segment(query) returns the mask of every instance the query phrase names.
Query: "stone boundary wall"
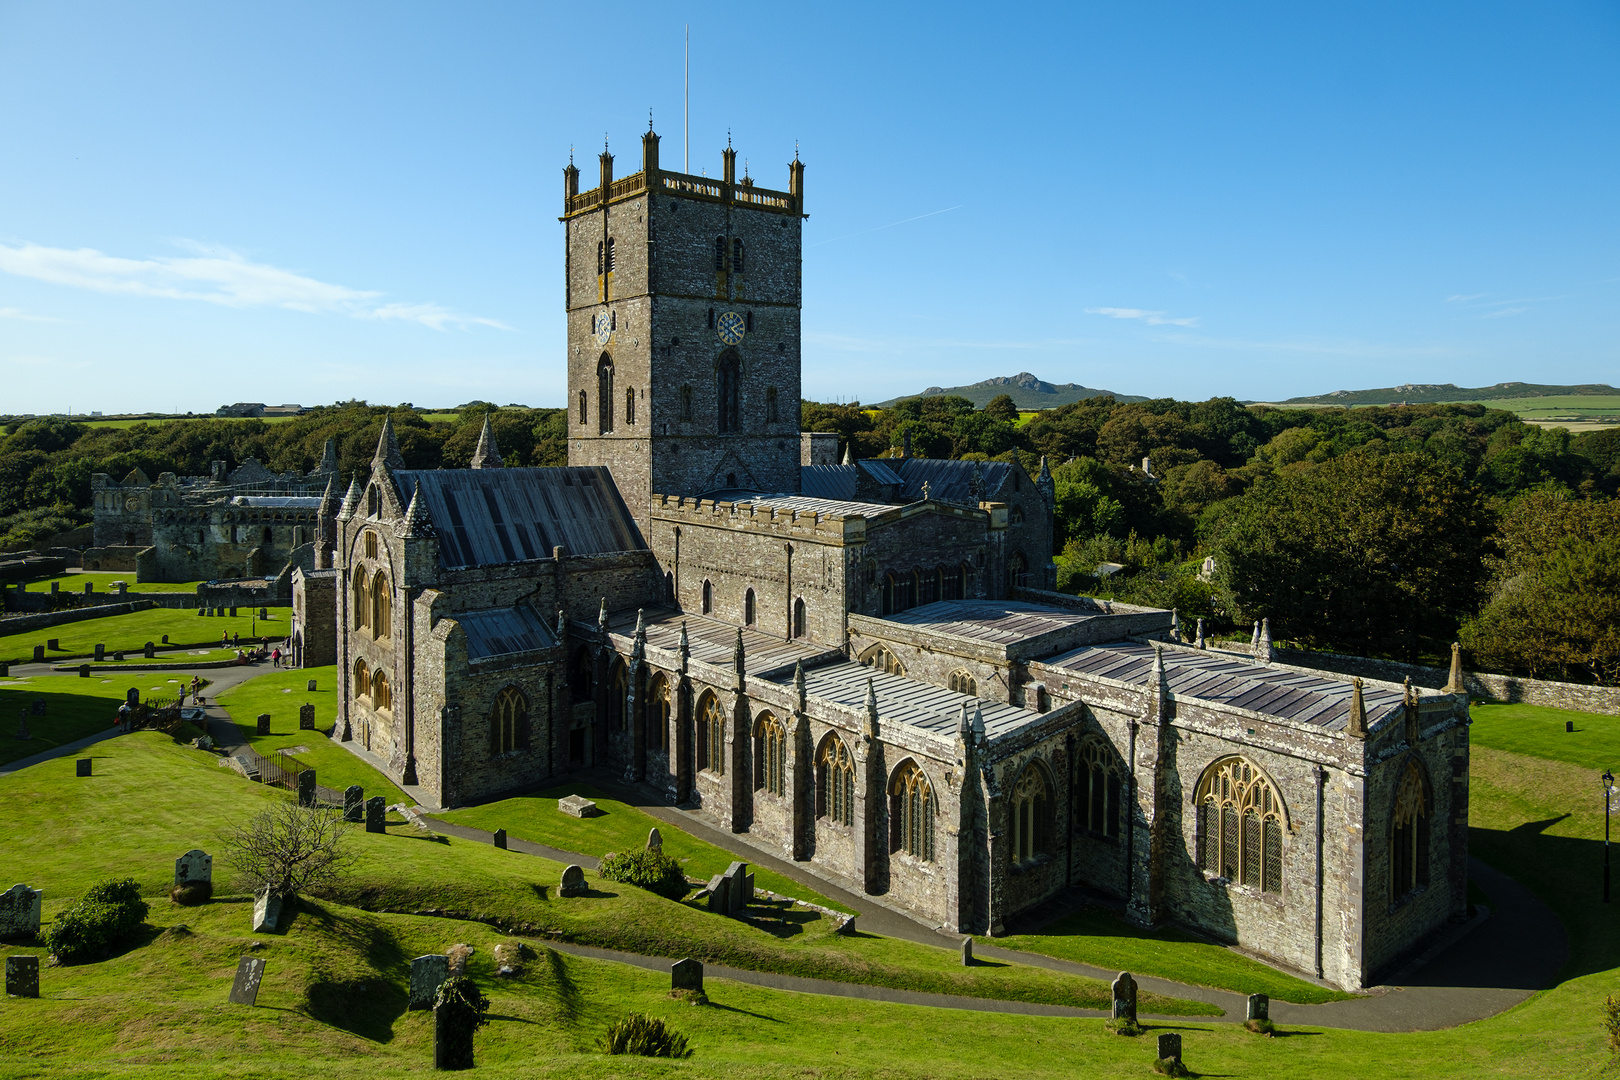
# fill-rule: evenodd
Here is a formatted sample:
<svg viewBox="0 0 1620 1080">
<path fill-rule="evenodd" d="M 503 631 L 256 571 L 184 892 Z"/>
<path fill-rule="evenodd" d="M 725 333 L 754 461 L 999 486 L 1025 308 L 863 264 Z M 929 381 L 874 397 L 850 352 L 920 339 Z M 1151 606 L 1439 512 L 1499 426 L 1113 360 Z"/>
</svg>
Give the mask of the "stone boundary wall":
<svg viewBox="0 0 1620 1080">
<path fill-rule="evenodd" d="M 197 596 L 192 593 L 160 592 L 143 592 L 136 588 L 122 595 L 110 592 L 99 592 L 88 594 L 64 591 L 61 595 L 74 596 L 77 607 L 66 610 L 86 613 L 97 608 L 122 605 L 134 601 L 145 601 L 151 606 L 173 609 L 191 609 L 199 606 Z M 44 612 L 48 603 L 47 598 L 53 594 L 45 592 L 17 592 L 14 587 L 4 591 L 4 607 L 6 611 Z M 287 606 L 286 601 L 275 601 L 267 604 L 255 604 L 251 606 Z M 100 617 L 84 613 L 81 617 Z"/>
<path fill-rule="evenodd" d="M 127 614 L 159 606 L 151 601 L 143 599 L 131 602 L 106 604 L 88 608 L 6 618 L 0 621 L 0 632 L 6 635 L 48 628 L 83 621 Z"/>
<path fill-rule="evenodd" d="M 1620 688 L 1565 683 L 1478 672 L 1464 672 L 1464 684 L 1472 697 L 1574 710 L 1605 715 L 1620 715 Z M 1400 683 L 1409 675 L 1417 686 L 1441 690 L 1449 680 L 1449 670 L 1335 653 L 1304 651 L 1278 648 L 1273 651 L 1273 659 L 1284 663 Z"/>
</svg>

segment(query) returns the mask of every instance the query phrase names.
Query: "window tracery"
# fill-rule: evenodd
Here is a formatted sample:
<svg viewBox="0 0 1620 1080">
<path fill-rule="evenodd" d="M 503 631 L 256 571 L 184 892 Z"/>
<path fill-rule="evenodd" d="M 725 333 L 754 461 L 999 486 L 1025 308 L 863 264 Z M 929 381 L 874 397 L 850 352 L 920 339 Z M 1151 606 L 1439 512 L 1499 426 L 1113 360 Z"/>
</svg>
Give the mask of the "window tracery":
<svg viewBox="0 0 1620 1080">
<path fill-rule="evenodd" d="M 1391 840 L 1392 900 L 1398 901 L 1429 882 L 1429 812 L 1425 779 L 1421 765 L 1413 759 L 1408 761 L 1395 795 Z"/>
<path fill-rule="evenodd" d="M 902 851 L 918 859 L 931 862 L 934 858 L 934 826 L 935 806 L 931 788 L 926 776 L 916 762 L 908 761 L 897 770 L 890 791 L 891 851 Z"/>
<path fill-rule="evenodd" d="M 830 735 L 823 743 L 817 758 L 817 816 L 845 826 L 851 825 L 853 821 L 854 783 L 855 772 L 853 759 L 843 741 L 836 735 Z"/>
<path fill-rule="evenodd" d="M 1011 844 L 1011 859 L 1015 864 L 1026 862 L 1044 853 L 1049 841 L 1048 813 L 1051 801 L 1049 786 L 1042 770 L 1033 762 L 1026 766 L 1013 788 L 1009 802 L 1012 818 L 1010 834 Z"/>
<path fill-rule="evenodd" d="M 525 695 L 516 687 L 507 687 L 498 695 L 492 711 L 490 753 L 495 756 L 529 748 L 529 731 L 528 704 Z"/>
<path fill-rule="evenodd" d="M 1082 744 L 1078 756 L 1080 772 L 1077 795 L 1082 827 L 1092 835 L 1116 840 L 1121 832 L 1121 799 L 1123 784 L 1116 753 L 1103 740 L 1093 736 Z"/>
<path fill-rule="evenodd" d="M 1198 810 L 1198 864 L 1207 873 L 1270 893 L 1281 893 L 1282 876 L 1282 837 L 1286 822 L 1283 804 L 1271 779 L 1257 766 L 1243 757 L 1229 757 L 1213 763 L 1205 772 L 1196 791 L 1195 799 Z"/>
<path fill-rule="evenodd" d="M 783 724 L 770 712 L 761 713 L 755 729 L 755 758 L 757 763 L 756 787 L 778 796 L 786 796 L 787 733 Z"/>
</svg>

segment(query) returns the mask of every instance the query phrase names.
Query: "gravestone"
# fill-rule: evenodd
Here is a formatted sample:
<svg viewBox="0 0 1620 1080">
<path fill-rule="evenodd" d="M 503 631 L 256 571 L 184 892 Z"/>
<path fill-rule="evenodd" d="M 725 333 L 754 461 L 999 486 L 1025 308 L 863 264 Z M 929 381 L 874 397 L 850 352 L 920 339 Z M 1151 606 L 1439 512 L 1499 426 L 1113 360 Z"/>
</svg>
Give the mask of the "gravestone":
<svg viewBox="0 0 1620 1080">
<path fill-rule="evenodd" d="M 344 821 L 354 823 L 359 823 L 365 819 L 365 801 L 362 787 L 358 785 L 351 785 L 345 789 L 344 800 Z"/>
<path fill-rule="evenodd" d="M 238 616 L 238 610 L 236 606 L 232 606 L 229 611 L 230 617 L 234 618 Z"/>
<path fill-rule="evenodd" d="M 27 723 L 27 713 L 25 710 L 21 715 L 18 729 L 15 738 L 20 741 L 27 741 L 32 738 L 30 730 Z"/>
<path fill-rule="evenodd" d="M 90 678 L 91 669 L 90 664 L 84 663 L 79 666 L 78 672 L 80 678 Z"/>
<path fill-rule="evenodd" d="M 198 849 L 192 849 L 180 857 L 175 861 L 174 884 L 178 885 L 193 882 L 211 882 L 212 866 L 212 856 Z"/>
<path fill-rule="evenodd" d="M 258 714 L 256 722 L 256 734 L 261 735 L 270 735 L 271 714 Z"/>
<path fill-rule="evenodd" d="M 61 651 L 58 639 L 53 638 L 48 640 L 45 647 L 49 650 L 54 651 Z"/>
<path fill-rule="evenodd" d="M 650 830 L 646 846 L 646 851 L 657 852 L 662 852 L 662 841 L 660 832 L 655 826 Z"/>
<path fill-rule="evenodd" d="M 52 594 L 56 594 L 60 591 L 59 589 L 60 583 L 56 581 L 52 581 L 50 591 Z"/>
<path fill-rule="evenodd" d="M 101 643 L 97 643 L 94 647 L 94 652 L 93 659 L 97 662 L 101 662 L 105 660 L 105 645 Z"/>
<path fill-rule="evenodd" d="M 381 796 L 375 796 L 365 802 L 365 810 L 366 832 L 371 833 L 386 833 L 386 799 Z"/>
<path fill-rule="evenodd" d="M 434 1069 L 438 1071 L 455 1071 L 471 1069 L 475 1066 L 473 1028 L 464 1017 L 456 1017 L 456 1013 L 469 1011 L 465 1004 L 448 1004 L 434 1007 Z"/>
<path fill-rule="evenodd" d="M 1570 720 L 1566 720 L 1566 733 L 1574 733 L 1574 721 Z"/>
<path fill-rule="evenodd" d="M 113 583 L 114 591 L 118 596 L 128 596 L 128 584 L 124 581 L 116 581 Z"/>
<path fill-rule="evenodd" d="M 307 685 L 307 692 L 315 692 L 317 687 L 317 680 L 313 679 L 309 679 Z"/>
<path fill-rule="evenodd" d="M 748 872 L 748 863 L 734 860 L 722 876 L 725 882 L 718 908 L 711 902 L 711 910 L 718 910 L 722 913 L 730 915 L 742 915 L 753 899 L 754 875 Z"/>
<path fill-rule="evenodd" d="M 140 693 L 138 688 L 132 687 L 126 693 L 125 704 L 132 709 L 138 707 L 140 703 Z"/>
<path fill-rule="evenodd" d="M 1161 1061 L 1170 1060 L 1181 1064 L 1182 1044 L 1182 1036 L 1178 1033 L 1166 1033 L 1158 1035 L 1158 1056 Z"/>
<path fill-rule="evenodd" d="M 972 966 L 974 962 L 973 955 L 973 941 L 972 937 L 968 937 L 963 940 L 961 947 L 961 961 L 963 966 Z"/>
<path fill-rule="evenodd" d="M 6 958 L 6 973 L 5 977 L 6 993 L 9 997 L 39 998 L 39 957 L 31 955 L 11 955 Z"/>
<path fill-rule="evenodd" d="M 729 891 L 730 879 L 724 874 L 717 874 L 712 877 L 708 884 L 708 895 L 707 902 L 708 910 L 715 913 L 729 915 L 731 911 Z"/>
<path fill-rule="evenodd" d="M 449 976 L 449 957 L 445 954 L 428 954 L 412 959 L 410 973 L 408 1010 L 433 1009 L 435 996 L 439 988 Z"/>
<path fill-rule="evenodd" d="M 503 850 L 507 849 L 507 833 L 504 828 L 495 831 L 492 837 L 492 842 L 495 847 Z"/>
<path fill-rule="evenodd" d="M 1246 1020 L 1255 1021 L 1269 1021 L 1269 996 L 1264 994 L 1254 994 L 1248 996 L 1247 1003 Z"/>
<path fill-rule="evenodd" d="M 166 645 L 170 644 L 170 637 L 168 634 L 164 634 L 161 639 L 162 643 Z"/>
<path fill-rule="evenodd" d="M 92 776 L 92 759 L 77 759 L 76 764 L 76 777 L 88 777 Z"/>
<path fill-rule="evenodd" d="M 573 795 L 559 800 L 559 810 L 571 816 L 582 818 L 595 816 L 600 812 L 594 802 L 581 796 Z"/>
<path fill-rule="evenodd" d="M 113 657 L 114 662 L 123 662 L 125 657 L 123 651 L 119 650 L 114 652 Z"/>
<path fill-rule="evenodd" d="M 584 895 L 588 890 L 582 867 L 574 863 L 564 869 L 559 889 L 559 896 L 568 897 Z"/>
<path fill-rule="evenodd" d="M 234 982 L 228 998 L 231 1003 L 251 1006 L 255 1005 L 265 966 L 265 959 L 245 956 L 240 959 Z"/>
<path fill-rule="evenodd" d="M 45 647 L 40 645 L 33 646 L 33 662 L 44 662 L 45 658 Z"/>
<path fill-rule="evenodd" d="M 268 619 L 267 608 L 260 608 L 258 618 L 263 619 Z"/>
<path fill-rule="evenodd" d="M 42 890 L 34 889 L 24 884 L 18 884 L 0 895 L 0 939 L 33 937 L 40 929 Z"/>
<path fill-rule="evenodd" d="M 689 958 L 684 958 L 671 965 L 671 991 L 685 990 L 702 992 L 703 988 L 704 964 L 700 961 Z"/>
<path fill-rule="evenodd" d="M 201 617 L 206 617 L 208 613 L 206 607 L 198 607 L 196 610 L 196 614 Z"/>
<path fill-rule="evenodd" d="M 0 677 L 9 677 L 9 661 L 0 661 Z"/>
<path fill-rule="evenodd" d="M 85 582 L 83 590 L 84 594 L 88 595 L 93 593 L 93 582 Z"/>
<path fill-rule="evenodd" d="M 314 807 L 317 801 L 316 782 L 316 772 L 313 768 L 300 771 L 297 775 L 297 782 L 298 804 L 303 807 Z"/>
<path fill-rule="evenodd" d="M 147 641 L 144 646 L 144 659 L 155 659 L 155 646 L 153 642 Z"/>
<path fill-rule="evenodd" d="M 1137 984 L 1130 974 L 1122 971 L 1112 984 L 1112 1018 L 1116 1021 L 1125 1021 L 1134 1025 L 1137 1021 Z"/>
<path fill-rule="evenodd" d="M 299 726 L 300 730 L 315 730 L 315 709 L 313 704 L 306 703 L 300 707 L 299 720 Z"/>
<path fill-rule="evenodd" d="M 254 901 L 252 925 L 253 932 L 274 932 L 279 925 L 282 908 L 282 896 L 265 893 L 257 896 Z"/>
</svg>

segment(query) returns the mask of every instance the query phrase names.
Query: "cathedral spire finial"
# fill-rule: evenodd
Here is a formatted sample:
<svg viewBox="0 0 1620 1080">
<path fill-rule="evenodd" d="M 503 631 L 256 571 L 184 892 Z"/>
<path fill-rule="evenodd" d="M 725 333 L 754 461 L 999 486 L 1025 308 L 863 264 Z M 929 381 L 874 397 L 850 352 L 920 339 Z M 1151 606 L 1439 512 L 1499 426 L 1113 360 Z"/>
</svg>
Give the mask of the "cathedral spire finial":
<svg viewBox="0 0 1620 1080">
<path fill-rule="evenodd" d="M 351 478 L 351 482 L 338 513 L 338 519 L 342 521 L 348 521 L 354 516 L 362 497 L 362 490 L 357 478 Z"/>
<path fill-rule="evenodd" d="M 854 464 L 853 455 L 853 440 L 846 442 L 845 451 L 842 464 L 846 465 L 850 465 Z"/>
<path fill-rule="evenodd" d="M 1459 643 L 1454 642 L 1451 647 L 1452 653 L 1450 671 L 1448 682 L 1444 689 L 1444 693 L 1459 694 L 1467 692 L 1463 679 L 1462 666 Z"/>
<path fill-rule="evenodd" d="M 651 132 L 654 130 L 653 117 L 653 111 L 652 107 L 649 107 L 649 124 L 648 131 Z"/>
<path fill-rule="evenodd" d="M 384 464 L 393 469 L 404 469 L 405 463 L 391 421 L 391 416 L 385 416 L 372 466 Z"/>
<path fill-rule="evenodd" d="M 1362 680 L 1358 677 L 1353 680 L 1351 697 L 1348 712 L 1347 731 L 1350 736 L 1358 738 L 1365 738 L 1367 733 L 1366 712 L 1364 702 Z"/>
<path fill-rule="evenodd" d="M 869 738 L 877 738 L 879 731 L 879 718 L 874 679 L 869 677 L 867 684 L 864 704 L 865 712 L 865 722 L 863 733 Z"/>
<path fill-rule="evenodd" d="M 406 514 L 402 535 L 406 537 L 422 537 L 434 535 L 434 529 L 420 498 L 421 486 L 417 485 L 413 492 Z"/>
<path fill-rule="evenodd" d="M 499 451 L 489 415 L 486 411 L 478 443 L 469 466 L 474 469 L 497 468 L 503 467 L 504 461 Z"/>
</svg>

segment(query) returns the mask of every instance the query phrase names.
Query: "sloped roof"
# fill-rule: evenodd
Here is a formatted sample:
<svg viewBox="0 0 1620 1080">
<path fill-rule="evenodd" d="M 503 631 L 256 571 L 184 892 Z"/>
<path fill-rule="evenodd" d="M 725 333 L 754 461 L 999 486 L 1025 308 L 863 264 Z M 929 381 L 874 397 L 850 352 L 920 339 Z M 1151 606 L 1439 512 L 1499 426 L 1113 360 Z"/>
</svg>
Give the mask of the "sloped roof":
<svg viewBox="0 0 1620 1080">
<path fill-rule="evenodd" d="M 563 546 L 571 556 L 645 550 L 647 546 L 605 467 L 532 468 L 433 470 L 397 470 L 393 474 L 407 506 L 419 489 L 422 501 L 438 537 L 441 565 L 454 569 L 550 558 L 554 547 Z"/>
<path fill-rule="evenodd" d="M 1042 719 L 1043 715 L 1001 702 L 980 699 L 905 676 L 894 675 L 850 660 L 805 669 L 806 693 L 809 698 L 826 700 L 856 712 L 864 711 L 867 682 L 871 679 L 877 705 L 880 729 L 884 724 L 901 724 L 928 732 L 943 739 L 954 739 L 959 728 L 963 703 L 967 704 L 970 715 L 976 706 L 981 711 L 988 739 L 992 739 Z M 784 679 L 771 680 L 791 683 L 791 672 Z"/>
<path fill-rule="evenodd" d="M 962 600 L 934 602 L 884 616 L 885 621 L 939 630 L 957 636 L 999 645 L 1007 645 L 1108 615 L 1102 611 L 1090 613 L 1013 600 L 986 601 Z"/>
<path fill-rule="evenodd" d="M 1004 462 L 982 462 L 936 459 L 907 458 L 899 460 L 895 468 L 902 484 L 902 493 L 907 500 L 922 499 L 922 483 L 930 484 L 930 499 L 974 505 L 978 503 L 970 493 L 975 466 L 983 466 L 983 494 L 987 497 L 997 493 L 1012 475 L 1012 466 Z"/>
<path fill-rule="evenodd" d="M 801 494 L 813 497 L 838 501 L 852 501 L 856 499 L 860 474 L 864 473 L 879 484 L 899 486 L 903 481 L 884 460 L 863 459 L 851 464 L 800 466 Z"/>
<path fill-rule="evenodd" d="M 452 616 L 466 632 L 469 658 L 474 660 L 548 649 L 556 645 L 555 635 L 536 612 L 525 604 L 513 607 L 462 612 Z"/>
</svg>

